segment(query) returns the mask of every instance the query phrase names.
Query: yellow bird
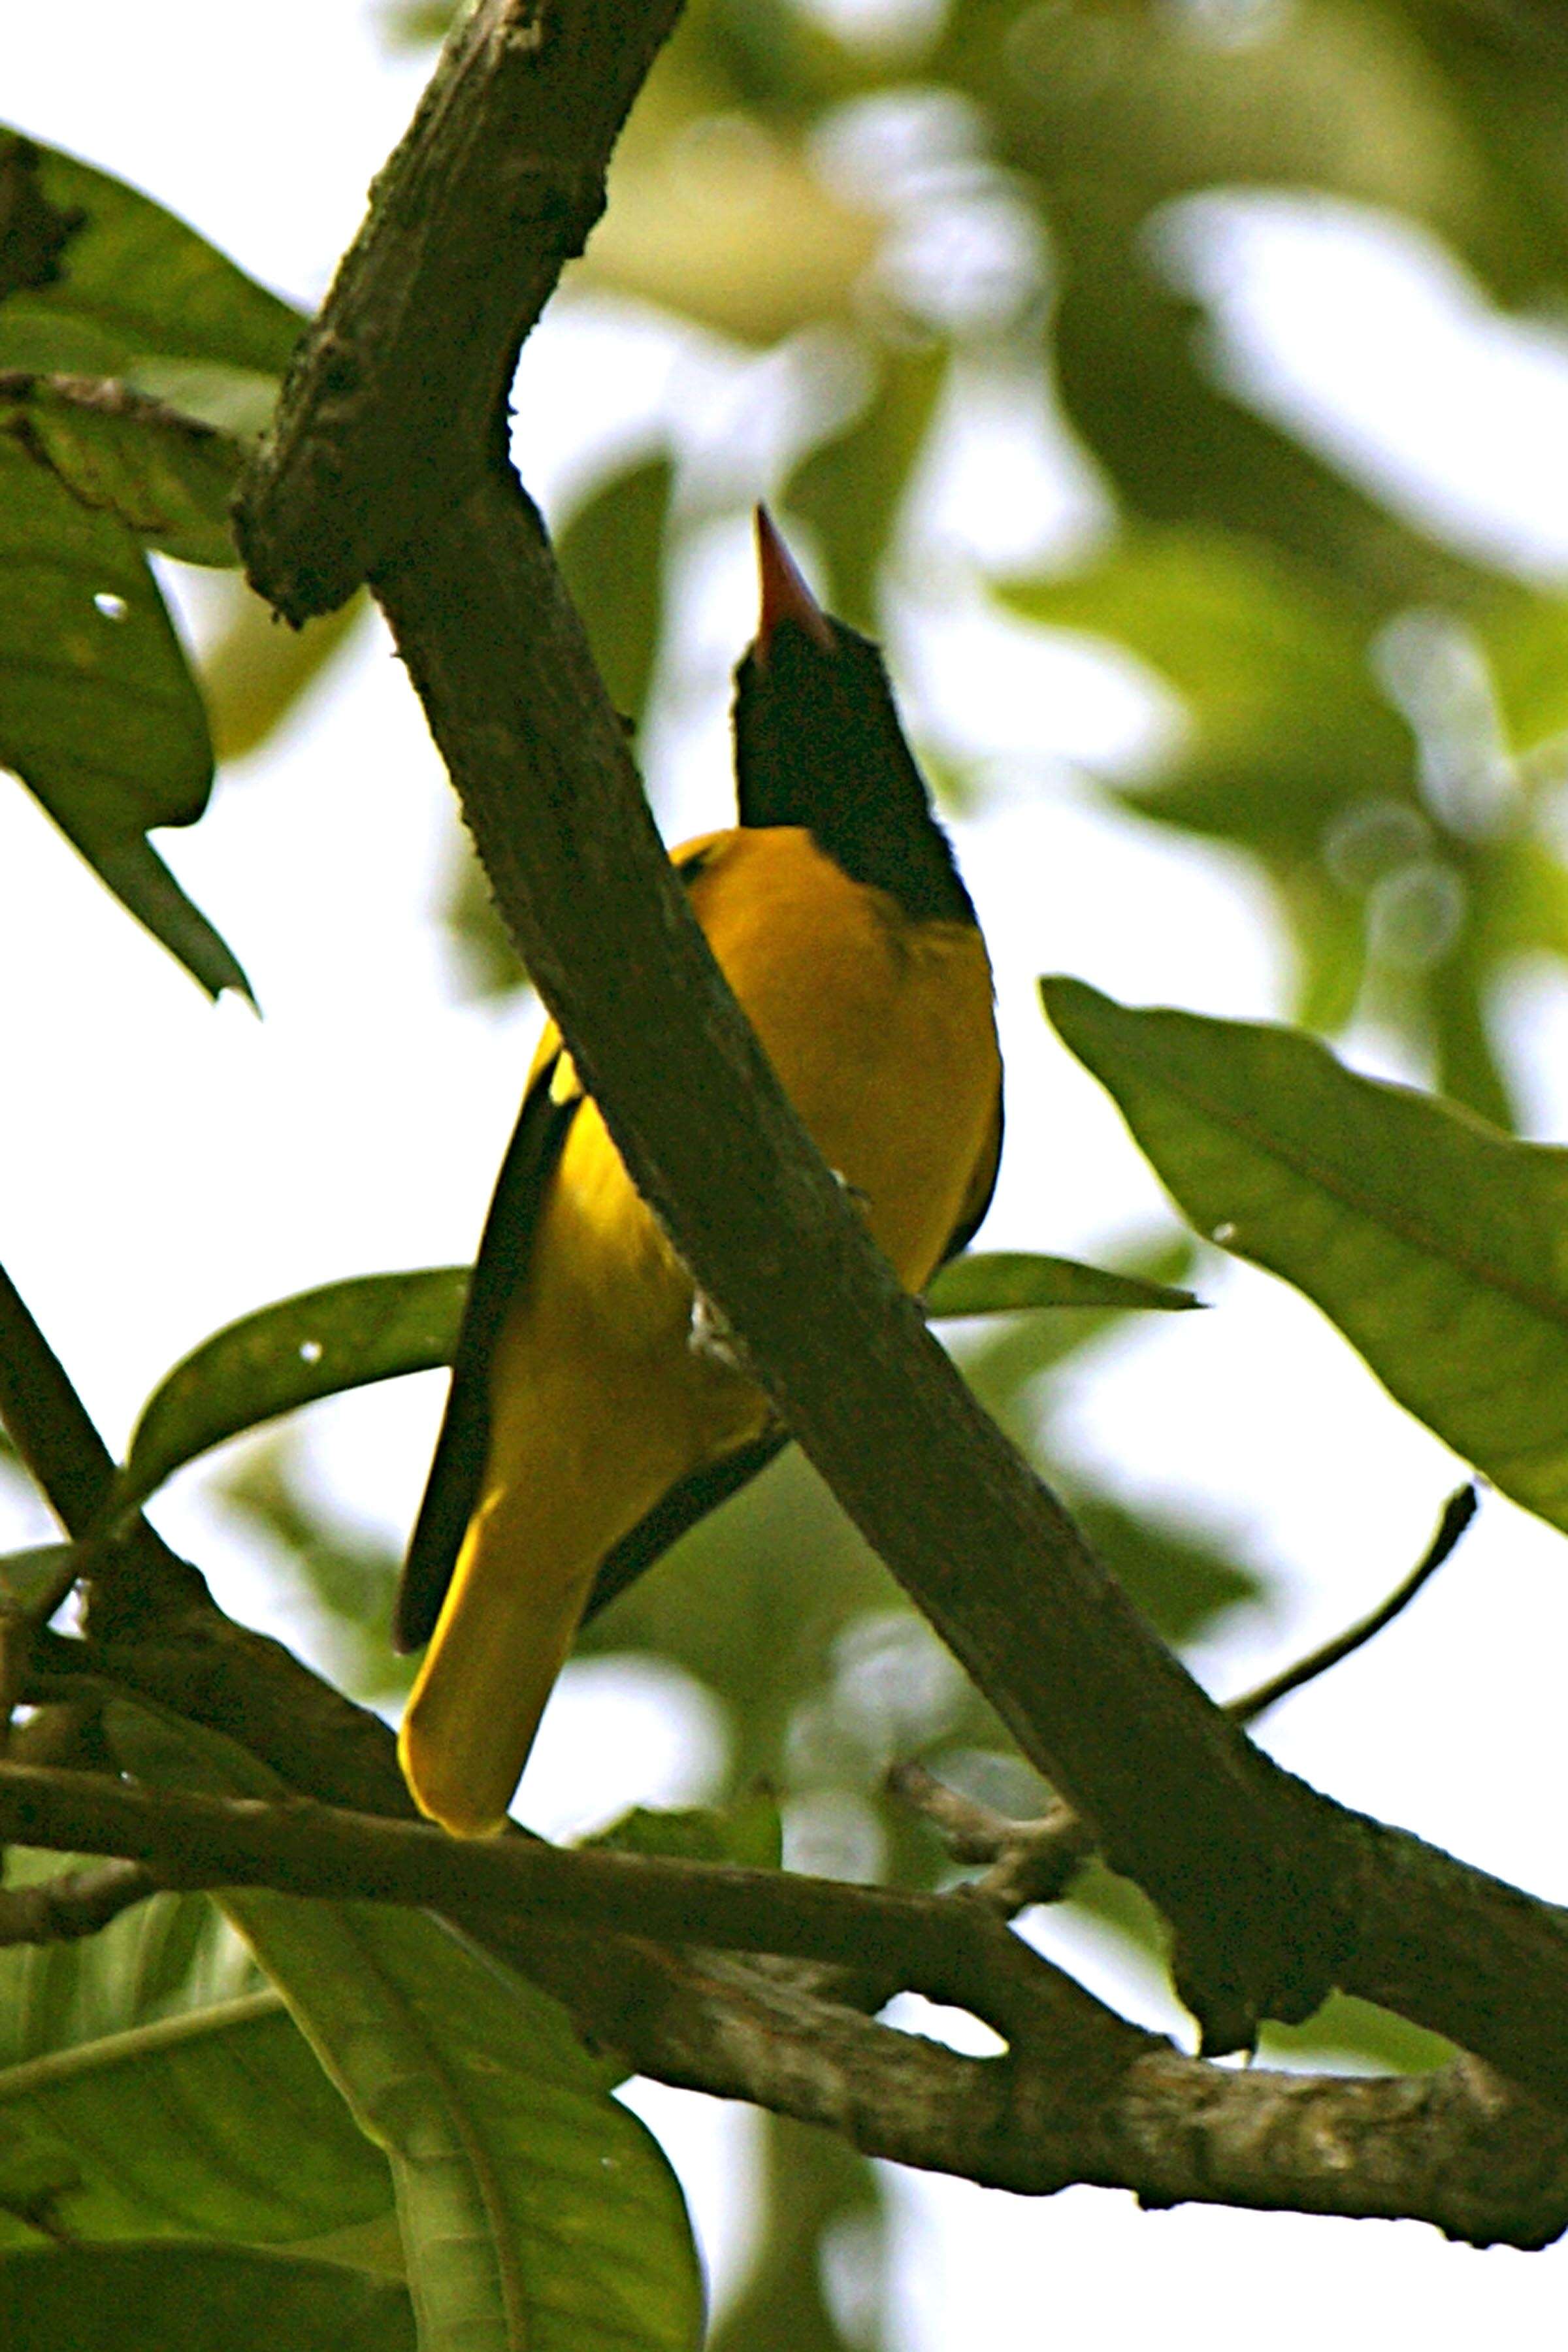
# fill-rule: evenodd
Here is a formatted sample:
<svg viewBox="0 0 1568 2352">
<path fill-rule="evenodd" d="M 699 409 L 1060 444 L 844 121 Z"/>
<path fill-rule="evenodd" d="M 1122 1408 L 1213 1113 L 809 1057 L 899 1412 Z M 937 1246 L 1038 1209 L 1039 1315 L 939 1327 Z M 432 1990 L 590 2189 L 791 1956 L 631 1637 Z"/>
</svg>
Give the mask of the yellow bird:
<svg viewBox="0 0 1568 2352">
<path fill-rule="evenodd" d="M 466 1308 L 447 1407 L 400 1587 L 395 1629 L 400 1648 L 431 1643 L 404 1717 L 398 1752 L 421 1811 L 458 1834 L 500 1828 L 578 1623 L 773 1456 L 786 1439 L 763 1394 L 728 1362 L 686 1270 L 637 1192 L 552 1024 L 542 1040 L 489 1213 Z M 758 635 L 738 670 L 734 725 L 740 824 L 672 854 L 716 960 L 826 1160 L 863 1203 L 871 1233 L 906 1287 L 916 1293 L 977 1228 L 993 1192 L 1003 1127 L 991 970 L 972 904 L 902 734 L 877 647 L 819 609 L 764 512 L 758 509 L 762 606 Z"/>
</svg>

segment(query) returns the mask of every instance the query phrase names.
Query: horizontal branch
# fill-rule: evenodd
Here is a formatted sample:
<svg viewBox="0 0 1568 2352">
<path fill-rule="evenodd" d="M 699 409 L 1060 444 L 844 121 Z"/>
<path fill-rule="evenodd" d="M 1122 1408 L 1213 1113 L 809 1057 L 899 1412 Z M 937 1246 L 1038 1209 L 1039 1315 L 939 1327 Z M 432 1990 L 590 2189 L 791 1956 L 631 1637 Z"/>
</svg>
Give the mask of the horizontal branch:
<svg viewBox="0 0 1568 2352">
<path fill-rule="evenodd" d="M 516 1913 L 474 1925 L 477 1938 L 556 1993 L 588 2036 L 655 2079 L 746 2099 L 837 2130 L 868 2153 L 1020 2190 L 1043 2192 L 1079 2179 L 1131 2189 L 1148 2203 L 1203 2201 L 1326 2212 L 1417 2217 L 1476 2243 L 1545 2244 L 1560 2233 L 1568 2214 L 1563 2121 L 1468 2062 L 1416 2082 L 1384 2084 L 1232 2072 L 1176 2056 L 1014 1945 L 1007 1951 L 1049 2029 L 1021 2033 L 1006 2068 L 965 2058 L 816 1997 L 780 1963 L 661 1948 L 600 1926 L 574 1932 L 552 1916 L 525 1922 Z M 242 1739 L 298 1787 L 330 1799 L 346 1788 L 392 1814 L 407 1807 L 385 1726 L 322 1684 L 279 1644 L 234 1627 L 208 1602 L 147 1640 L 109 1645 L 40 1637 L 63 1691 L 93 1689 L 84 1662 L 184 1715 Z M 157 1874 L 130 1859 L 98 1872 L 68 1873 L 8 1924 L 21 1933 L 69 1934 L 150 1891 Z M 35 1433 L 66 1485 L 89 1478 L 103 1449 L 67 1376 L 51 1354 Z M 36 1777 L 27 1833 L 39 1843 L 78 1850 L 87 1829 L 76 1799 L 120 1784 L 79 1774 Z M 896 1981 L 872 1939 L 857 1937 L 851 1973 L 868 1999 L 884 1999 Z M 73 1730 L 64 1751 L 81 1744 L 89 1715 L 81 1704 L 33 1718 L 23 1738 L 58 1719 Z M 27 1353 L 45 1345 L 26 1314 L 13 1332 Z M 52 1817 L 42 1797 L 45 1782 L 72 1798 Z M 500 1851 L 446 1845 L 448 1854 Z"/>
<path fill-rule="evenodd" d="M 1058 2076 L 1043 2051 L 1026 2052 L 1005 2070 L 805 1997 L 748 1963 L 713 1959 L 699 1998 L 684 1990 L 625 2019 L 616 2046 L 658 2079 L 742 2098 L 838 2131 L 866 2154 L 1026 2194 L 1047 2194 L 1074 2183 L 1130 2189 L 1150 2208 L 1194 2202 L 1265 2210 L 1428 2221 L 1456 2240 L 1535 2248 L 1553 2242 L 1568 2224 L 1568 2125 L 1469 2059 L 1426 2076 L 1373 2080 L 1223 2068 L 1151 2042 L 1122 2068 L 1102 2080 Z"/>
<path fill-rule="evenodd" d="M 1545 2244 L 1568 2225 L 1568 2120 L 1544 2112 L 1469 2061 L 1436 2076 L 1378 2082 L 1226 2070 L 1180 2054 L 1122 2021 L 964 1898 L 904 1895 L 795 1876 L 503 1841 L 463 1845 L 430 1830 L 318 1808 L 147 1791 L 106 1778 L 0 1768 L 0 1833 L 71 1847 L 132 1846 L 144 1858 L 16 1892 L 32 1906 L 0 1924 L 43 1934 L 76 1933 L 163 1884 L 266 1884 L 279 1892 L 430 1904 L 494 1938 L 505 1919 L 527 1940 L 530 1970 L 568 2003 L 585 2031 L 658 2079 L 752 2100 L 837 2130 L 868 2153 L 1028 2194 L 1079 2183 L 1132 2189 L 1147 2205 L 1186 2201 L 1427 2220 L 1476 2243 Z M 963 2003 L 1015 2035 L 1008 2061 L 970 2059 L 804 1990 L 787 1972 L 701 1950 L 650 1952 L 645 1937 L 664 1933 L 873 1968 L 886 1997 L 904 1984 Z"/>
<path fill-rule="evenodd" d="M 860 1967 L 872 1960 L 893 1991 L 907 1988 L 968 2008 L 1008 2039 L 1049 2031 L 1059 2044 L 1084 2018 L 1113 2018 L 1068 1978 L 1041 1958 L 988 1911 L 962 1898 L 851 1885 L 808 1875 L 590 1850 L 563 1850 L 527 1838 L 461 1842 L 437 1829 L 301 1801 L 265 1801 L 140 1787 L 109 1776 L 0 1763 L 0 1841 L 136 1859 L 165 1885 L 194 1890 L 256 1884 L 302 1895 L 403 1902 L 469 1921 L 518 1912 L 570 1927 Z M 1122 2025 L 1130 2046 L 1144 2038 Z"/>
</svg>

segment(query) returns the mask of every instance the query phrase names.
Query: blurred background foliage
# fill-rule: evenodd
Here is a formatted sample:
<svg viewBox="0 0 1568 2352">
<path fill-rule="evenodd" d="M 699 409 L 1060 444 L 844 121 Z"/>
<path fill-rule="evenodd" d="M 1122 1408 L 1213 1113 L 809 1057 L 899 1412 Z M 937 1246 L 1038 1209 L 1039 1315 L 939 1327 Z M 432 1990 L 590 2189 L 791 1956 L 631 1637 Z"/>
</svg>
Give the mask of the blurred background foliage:
<svg viewBox="0 0 1568 2352">
<path fill-rule="evenodd" d="M 913 602 L 962 604 L 1117 649 L 1182 710 L 1155 764 L 1093 780 L 1131 817 L 1224 845 L 1266 883 L 1293 974 L 1295 1016 L 1329 1034 L 1373 1020 L 1441 1090 L 1503 1126 L 1517 1113 L 1496 1030 L 1499 992 L 1519 958 L 1568 954 L 1568 879 L 1557 849 L 1568 698 L 1568 600 L 1453 532 L 1265 395 L 1226 336 L 1215 207 L 1282 193 L 1370 212 L 1424 235 L 1503 308 L 1561 304 L 1568 268 L 1568 22 L 1553 0 L 691 0 L 621 143 L 606 216 L 559 300 L 654 308 L 723 353 L 771 358 L 749 391 L 769 412 L 742 459 L 700 432 L 646 434 L 556 502 L 557 543 L 614 697 L 658 774 L 679 595 L 714 529 L 765 492 L 813 559 L 833 608 L 879 635 Z M 730 1731 L 725 1803 L 776 1790 L 791 1863 L 929 1886 L 954 1874 L 932 1831 L 884 1794 L 886 1768 L 909 1756 L 1000 1810 L 1037 1811 L 1045 1791 L 800 1459 L 785 1457 L 587 1631 L 584 1650 L 654 1653 L 710 1693 Z M 955 1338 L 986 1405 L 1062 1486 L 1109 1562 L 1168 1639 L 1191 1644 L 1232 1609 L 1267 1605 L 1267 1582 L 1215 1533 L 1161 1523 L 1077 1472 L 1053 1426 L 1058 1370 L 1071 1353 L 1102 1344 L 1115 1316 L 1045 1312 Z M 886 2218 L 873 2169 L 826 2137 L 768 2120 L 760 2252 L 718 2344 L 829 2352 L 889 2345 Z M 288 1433 L 226 1473 L 219 1494 L 296 1586 L 311 1653 L 362 1697 L 395 1701 L 401 1672 L 384 1638 L 396 1560 L 331 1520 Z M 940 461 L 998 417 L 1064 456 L 1081 488 L 1082 525 L 1048 563 L 931 562 L 920 519 Z M 238 758 L 280 728 L 356 624 L 356 608 L 293 637 L 228 578 L 214 585 L 204 678 L 215 750 Z M 525 985 L 470 856 L 455 845 L 440 903 L 459 984 L 492 999 Z M 1394 2065 L 1436 2063 L 1436 2044 L 1343 2001 L 1281 2049 Z M 1073 1897 L 1152 1956 L 1157 1931 L 1133 1892 L 1096 1871 Z M 935 741 L 930 769 L 952 803 L 983 803 L 989 766 Z M 450 11 L 389 5 L 389 42 L 436 40 Z M 1186 1245 L 1155 1239 L 1140 1270 L 1183 1280 Z"/>
</svg>

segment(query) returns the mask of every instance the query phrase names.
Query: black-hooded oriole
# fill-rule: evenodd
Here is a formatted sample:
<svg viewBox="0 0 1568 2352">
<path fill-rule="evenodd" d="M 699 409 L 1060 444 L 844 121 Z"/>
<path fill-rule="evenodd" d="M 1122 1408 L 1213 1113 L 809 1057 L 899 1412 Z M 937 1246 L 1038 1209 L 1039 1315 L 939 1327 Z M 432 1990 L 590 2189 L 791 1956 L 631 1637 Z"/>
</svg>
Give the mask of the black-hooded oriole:
<svg viewBox="0 0 1568 2352">
<path fill-rule="evenodd" d="M 425 1813 L 461 1834 L 500 1827 L 578 1622 L 769 1460 L 785 1440 L 763 1395 L 707 1344 L 691 1280 L 637 1192 L 552 1024 L 541 1043 L 488 1220 L 466 1308 L 447 1411 L 400 1588 L 395 1632 L 401 1648 L 431 1642 L 403 1720 L 399 1753 L 412 1792 Z M 871 1233 L 906 1286 L 917 1291 L 977 1227 L 994 1187 L 1003 1121 L 991 971 L 973 908 L 901 731 L 878 648 L 817 606 L 764 512 L 758 511 L 761 625 L 737 672 L 734 725 L 740 824 L 673 853 L 718 962 L 826 1159 L 864 1204 Z"/>
</svg>

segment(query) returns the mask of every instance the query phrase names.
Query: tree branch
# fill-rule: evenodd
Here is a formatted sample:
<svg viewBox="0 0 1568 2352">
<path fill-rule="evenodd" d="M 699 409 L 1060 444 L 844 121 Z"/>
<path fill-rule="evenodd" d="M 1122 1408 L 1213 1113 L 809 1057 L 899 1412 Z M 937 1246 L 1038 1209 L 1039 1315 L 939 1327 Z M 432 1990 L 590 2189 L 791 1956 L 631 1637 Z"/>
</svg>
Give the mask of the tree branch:
<svg viewBox="0 0 1568 2352">
<path fill-rule="evenodd" d="M 657 841 L 618 729 L 535 517 L 500 458 L 497 396 L 530 305 L 476 300 L 475 284 L 514 247 L 472 160 L 497 138 L 541 141 L 534 180 L 520 143 L 508 185 L 542 185 L 576 137 L 567 173 L 596 177 L 629 83 L 608 107 L 571 84 L 570 69 L 593 71 L 607 0 L 561 0 L 551 19 L 558 83 L 525 50 L 531 11 L 485 0 L 376 191 L 374 208 L 290 383 L 284 421 L 241 506 L 256 583 L 292 612 L 346 594 L 368 562 L 524 961 L 563 1027 L 634 1175 L 836 1492 L 1118 1867 L 1140 1881 L 1175 1926 L 1177 1978 L 1213 2049 L 1247 2042 L 1261 2013 L 1298 2019 L 1336 1981 L 1397 2005 L 1568 2101 L 1564 1946 L 1550 1915 L 1482 1879 L 1324 1803 L 1257 1754 L 1153 1639 L 1089 1553 L 1068 1517 L 984 1419 L 894 1284 L 805 1135 L 719 976 Z M 455 365 L 466 382 L 436 479 L 426 468 L 417 378 L 451 383 Z M 536 293 L 576 231 L 543 252 Z M 652 2 L 636 16 L 642 33 L 667 15 Z"/>
<path fill-rule="evenodd" d="M 607 158 L 626 112 L 680 8 L 680 0 L 482 0 L 450 38 L 406 136 L 376 181 L 372 207 L 317 320 L 302 339 L 265 447 L 236 505 L 237 530 L 256 586 L 295 624 L 342 604 L 389 553 L 469 485 L 504 439 L 505 404 L 519 347 L 603 210 Z"/>
<path fill-rule="evenodd" d="M 1002 2098 L 1000 2074 L 825 2002 L 771 1963 L 666 1951 L 601 1928 L 588 1932 L 491 1916 L 479 1938 L 556 1993 L 587 2032 L 656 2078 L 742 2097 L 837 2128 L 870 2152 L 1022 2189 L 1046 2189 L 1077 2178 L 1131 2188 L 1151 2203 L 1190 2199 L 1301 2210 L 1415 2215 L 1477 2242 L 1546 2243 L 1564 2218 L 1563 2121 L 1468 2064 L 1415 2084 L 1338 2084 L 1286 2076 L 1274 2107 L 1255 2104 L 1275 2077 L 1231 2074 L 1167 2053 L 1057 1974 L 1029 1969 L 1031 1987 L 1056 2001 L 1052 2035 L 1024 2034 L 1012 2056 L 1020 2088 Z M 185 1647 L 161 1628 L 158 1643 L 121 1643 L 115 1659 L 122 1679 L 266 1752 L 292 1784 L 332 1795 L 351 1778 L 390 1811 L 407 1807 L 385 1727 L 326 1688 L 278 1645 L 242 1633 L 214 1674 L 203 1620 Z M 1552 1914 L 1438 1857 L 1429 1857 L 1482 1904 L 1495 1892 L 1551 1966 Z M 73 1663 L 102 1663 L 102 1645 L 42 1638 L 68 1689 Z M 853 1974 L 870 2000 L 894 1990 L 885 1968 L 875 1983 L 880 1954 L 860 1950 Z M 79 1819 L 54 1823 L 59 1843 L 70 1848 L 83 1828 Z M 47 1811 L 37 1811 L 30 1834 L 51 1843 Z"/>
<path fill-rule="evenodd" d="M 1469 1483 L 1448 1496 L 1431 1542 L 1420 1561 L 1377 1609 L 1336 1637 L 1248 1692 L 1226 1703 L 1226 1711 L 1237 1722 L 1248 1724 L 1289 1695 L 1337 1665 L 1373 1639 L 1401 1614 L 1451 1555 L 1473 1520 L 1479 1503 L 1479 1488 Z"/>
<path fill-rule="evenodd" d="M 875 1965 L 894 1991 L 908 1987 L 968 2008 L 1009 2039 L 1049 2029 L 1059 2042 L 1079 2015 L 1112 2016 L 980 1906 L 954 1898 L 857 1886 L 811 1876 L 591 1850 L 569 1851 L 521 1837 L 461 1843 L 433 1828 L 298 1800 L 280 1803 L 142 1788 L 111 1777 L 0 1762 L 0 1841 L 129 1857 L 147 1865 L 161 1885 L 194 1889 L 258 1884 L 301 1895 L 403 1902 L 484 1924 L 512 1913 L 583 1928 L 856 1966 Z"/>
<path fill-rule="evenodd" d="M 1372 2082 L 1226 2070 L 1182 2056 L 1120 2019 L 963 1897 L 902 1895 L 797 1876 L 510 1842 L 461 1844 L 428 1829 L 299 1804 L 259 1803 L 134 1789 L 104 1777 L 0 1768 L 0 1832 L 75 1847 L 133 1846 L 152 1867 L 132 1862 L 16 1893 L 16 1925 L 77 1933 L 159 1885 L 263 1884 L 291 1894 L 433 1904 L 494 1940 L 533 1916 L 531 1970 L 568 2002 L 586 2029 L 659 2079 L 753 2100 L 840 2131 L 866 2152 L 1031 2194 L 1081 2182 L 1133 2189 L 1148 2205 L 1194 2200 L 1310 2211 L 1423 2218 L 1477 2243 L 1545 2244 L 1568 2224 L 1568 2119 L 1548 2114 L 1468 2060 L 1434 2077 Z M 811 1994 L 784 1972 L 689 1948 L 710 1937 L 741 1948 L 874 1965 L 887 1996 L 908 1985 L 963 2004 L 1013 2036 L 1007 2061 L 969 2059 Z M 680 1956 L 648 1951 L 647 1935 L 673 1935 L 687 1948 Z"/>
</svg>

